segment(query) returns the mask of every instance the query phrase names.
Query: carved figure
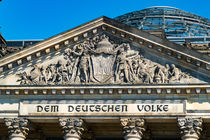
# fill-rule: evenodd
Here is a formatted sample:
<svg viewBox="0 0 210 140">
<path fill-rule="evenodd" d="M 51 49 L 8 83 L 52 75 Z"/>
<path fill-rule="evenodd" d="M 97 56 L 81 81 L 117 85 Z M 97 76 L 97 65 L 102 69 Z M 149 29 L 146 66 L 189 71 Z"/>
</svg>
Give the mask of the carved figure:
<svg viewBox="0 0 210 140">
<path fill-rule="evenodd" d="M 168 83 L 169 81 L 169 75 L 170 67 L 167 63 L 165 67 L 164 66 L 162 70 L 164 75 L 164 79 L 163 83 Z"/>
<path fill-rule="evenodd" d="M 128 75 L 129 71 L 128 73 L 129 69 L 129 66 L 130 68 L 128 60 L 125 53 L 123 52 L 119 55 L 118 56 L 117 61 L 116 80 L 118 82 L 120 82 L 120 79 L 119 78 L 121 73 L 123 72 L 123 73 L 125 80 L 125 81 L 130 82 L 130 80 L 128 76 L 129 74 Z"/>
<path fill-rule="evenodd" d="M 183 72 L 172 63 L 170 68 L 169 63 L 164 66 L 147 59 L 140 55 L 138 51 L 131 48 L 130 44 L 126 43 L 119 44 L 115 44 L 111 41 L 107 35 L 97 35 L 91 39 L 89 38 L 85 39 L 84 41 L 74 45 L 69 45 L 65 50 L 63 55 L 63 59 L 45 66 L 38 65 L 34 65 L 30 71 L 17 74 L 18 77 L 17 82 L 20 82 L 21 85 L 42 84 L 58 85 L 62 84 L 66 85 L 71 84 L 77 84 L 82 83 L 89 84 L 96 83 L 94 84 L 104 83 L 108 84 L 112 83 L 121 84 L 119 83 L 160 84 L 170 83 L 184 81 L 191 78 L 188 74 Z"/>
<path fill-rule="evenodd" d="M 0 47 L 0 58 L 4 56 L 8 53 L 7 49 L 4 45 L 3 47 Z"/>
<path fill-rule="evenodd" d="M 41 80 L 41 76 L 42 74 L 40 66 L 36 65 L 35 64 L 30 72 L 30 77 L 29 77 L 31 80 L 33 84 L 38 84 Z"/>
<path fill-rule="evenodd" d="M 74 46 L 72 49 L 68 49 L 65 51 L 66 57 L 65 56 L 66 60 L 68 57 L 70 61 L 71 62 L 67 65 L 69 66 L 73 66 L 72 68 L 68 68 L 68 70 L 72 72 L 71 77 L 71 82 L 75 82 L 77 77 L 79 76 L 80 78 L 80 82 L 84 82 L 86 83 L 91 82 L 89 81 L 95 82 L 94 78 L 93 77 L 92 63 L 90 55 L 90 51 L 95 51 L 91 48 L 94 48 L 93 43 L 88 40 L 87 40 L 82 43 Z M 70 64 L 72 61 L 73 65 L 71 64 Z"/>
<path fill-rule="evenodd" d="M 140 78 L 143 83 L 148 83 L 146 84 L 151 83 L 153 82 L 154 69 L 153 71 L 154 68 L 150 67 L 149 69 L 149 64 L 147 60 L 143 60 L 142 63 L 139 63 L 139 67 L 137 73 L 138 73 L 138 77 Z"/>
<path fill-rule="evenodd" d="M 61 84 L 68 80 L 68 75 L 66 74 L 67 70 L 65 66 L 63 65 L 61 60 L 59 60 L 55 66 L 55 74 L 54 78 L 56 79 L 54 79 L 56 83 L 60 83 Z"/>
<path fill-rule="evenodd" d="M 91 57 L 87 56 L 89 55 L 84 52 L 80 59 L 80 62 L 79 66 L 80 70 L 80 74 L 81 76 L 84 72 L 84 79 L 81 79 L 82 82 L 82 80 L 86 82 L 86 83 L 89 82 L 88 73 L 90 74 L 89 71 L 90 59 L 89 58 Z"/>
<path fill-rule="evenodd" d="M 155 75 L 154 76 L 154 80 L 157 84 L 164 83 L 165 83 L 164 79 L 165 81 L 165 76 L 163 72 L 159 66 L 158 65 L 155 69 L 154 73 Z"/>
<path fill-rule="evenodd" d="M 180 77 L 180 70 L 177 68 L 176 67 L 173 63 L 171 66 L 172 67 L 171 70 L 170 77 L 171 75 L 170 81 L 178 81 Z"/>
<path fill-rule="evenodd" d="M 21 78 L 17 80 L 18 83 L 19 81 L 21 85 L 27 85 L 31 84 L 30 79 L 29 81 L 29 77 L 28 77 L 26 72 L 22 72 L 24 73 L 19 73 L 16 75 L 20 77 Z"/>
<path fill-rule="evenodd" d="M 56 73 L 55 65 L 54 64 L 50 64 L 46 69 L 45 74 L 46 72 L 46 79 L 47 83 L 46 81 L 47 84 L 51 84 L 56 82 L 56 77 L 55 73 Z"/>
<path fill-rule="evenodd" d="M 116 80 L 117 82 L 121 81 L 120 78 L 121 74 L 123 75 L 124 79 L 123 81 L 126 82 L 130 82 L 134 81 L 134 77 L 133 77 L 134 72 L 131 61 L 133 57 L 134 57 L 139 54 L 131 50 L 130 49 L 130 45 L 128 44 L 123 43 L 121 48 L 121 45 L 120 47 L 119 54 L 116 61 L 117 62 L 116 73 L 115 72 Z"/>
</svg>

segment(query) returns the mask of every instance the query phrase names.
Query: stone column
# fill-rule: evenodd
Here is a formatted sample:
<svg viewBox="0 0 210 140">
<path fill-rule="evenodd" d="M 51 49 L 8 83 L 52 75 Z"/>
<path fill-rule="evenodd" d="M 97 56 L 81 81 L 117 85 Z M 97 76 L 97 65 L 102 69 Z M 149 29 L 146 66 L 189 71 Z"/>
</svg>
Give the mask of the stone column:
<svg viewBox="0 0 210 140">
<path fill-rule="evenodd" d="M 29 127 L 29 121 L 27 119 L 23 118 L 5 118 L 4 121 L 5 125 L 8 127 L 9 137 L 10 140 L 25 140 L 26 136 L 28 135 Z"/>
<path fill-rule="evenodd" d="M 59 121 L 59 123 L 63 131 L 64 135 L 64 140 L 80 140 L 82 135 L 85 130 L 85 128 L 84 121 L 82 119 L 78 118 L 60 118 Z"/>
<path fill-rule="evenodd" d="M 178 125 L 180 129 L 181 133 L 181 136 L 182 140 L 198 140 L 201 132 L 202 130 L 202 119 L 200 118 L 194 118 L 186 117 L 184 118 L 178 118 Z"/>
<path fill-rule="evenodd" d="M 144 119 L 136 118 L 121 118 L 120 120 L 121 124 L 123 127 L 123 133 L 125 140 L 141 140 L 143 135 L 143 133 L 145 130 L 145 123 Z"/>
</svg>

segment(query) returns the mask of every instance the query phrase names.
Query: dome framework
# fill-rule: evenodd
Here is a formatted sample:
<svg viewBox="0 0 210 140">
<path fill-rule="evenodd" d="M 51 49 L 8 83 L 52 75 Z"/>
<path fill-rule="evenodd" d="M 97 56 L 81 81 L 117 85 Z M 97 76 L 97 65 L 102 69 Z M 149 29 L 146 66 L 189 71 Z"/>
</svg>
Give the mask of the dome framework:
<svg viewBox="0 0 210 140">
<path fill-rule="evenodd" d="M 196 37 L 210 36 L 210 20 L 206 18 L 187 12 L 181 10 L 176 8 L 170 7 L 160 6 L 156 6 L 158 7 L 153 7 L 147 8 L 142 10 L 129 13 L 116 17 L 115 20 L 126 24 L 139 29 L 148 30 L 164 30 L 166 37 L 193 37 L 198 36 Z"/>
</svg>

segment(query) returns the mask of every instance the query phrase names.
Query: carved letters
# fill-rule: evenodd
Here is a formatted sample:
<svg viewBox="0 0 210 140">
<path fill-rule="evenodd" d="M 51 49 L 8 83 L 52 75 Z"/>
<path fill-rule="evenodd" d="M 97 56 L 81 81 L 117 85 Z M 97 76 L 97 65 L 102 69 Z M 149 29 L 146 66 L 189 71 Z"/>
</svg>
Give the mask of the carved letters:
<svg viewBox="0 0 210 140">
<path fill-rule="evenodd" d="M 63 55 L 64 59 L 60 60 L 55 63 L 49 64 L 46 66 L 36 65 L 35 64 L 29 73 L 24 72 L 17 74 L 20 78 L 16 81 L 23 85 L 36 85 L 40 84 L 57 85 L 79 84 L 80 83 L 88 84 L 113 83 L 119 84 L 128 83 L 135 83 L 139 84 L 143 83 L 148 84 L 180 83 L 187 80 L 191 78 L 188 74 L 184 73 L 173 64 L 170 67 L 167 63 L 165 67 L 161 65 L 145 58 L 139 54 L 139 51 L 132 49 L 128 43 L 116 44 L 111 43 L 107 35 L 98 35 L 92 39 L 87 39 L 81 43 L 73 46 L 69 46 L 65 51 Z"/>
</svg>

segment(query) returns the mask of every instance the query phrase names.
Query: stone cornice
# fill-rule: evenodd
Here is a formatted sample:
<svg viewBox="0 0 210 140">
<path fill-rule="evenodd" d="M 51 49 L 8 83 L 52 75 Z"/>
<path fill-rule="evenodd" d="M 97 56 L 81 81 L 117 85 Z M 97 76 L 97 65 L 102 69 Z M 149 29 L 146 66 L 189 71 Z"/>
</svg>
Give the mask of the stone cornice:
<svg viewBox="0 0 210 140">
<path fill-rule="evenodd" d="M 52 52 L 58 51 L 62 48 L 66 47 L 71 43 L 76 43 L 81 40 L 82 40 L 92 34 L 96 34 L 100 30 L 107 32 L 112 33 L 112 34 L 139 44 L 140 45 L 157 52 L 174 58 L 178 60 L 182 66 L 188 65 L 195 69 L 194 71 L 205 75 L 209 75 L 210 68 L 209 57 L 205 56 L 176 44 L 149 34 L 149 33 L 144 32 L 113 20 L 106 17 L 102 17 L 87 23 L 75 28 L 62 33 L 45 40 L 37 44 L 14 54 L 12 54 L 0 60 L 0 74 L 13 69 L 25 63 L 29 63 L 33 60 L 38 58 L 44 55 L 46 55 Z"/>
<path fill-rule="evenodd" d="M 96 19 L 85 24 L 81 25 L 77 27 L 62 33 L 47 39 L 30 47 L 10 55 L 1 59 L 0 62 L 0 73 L 11 69 L 17 66 L 19 66 L 25 63 L 31 62 L 34 59 L 36 59 L 51 52 L 60 50 L 63 46 L 64 47 L 70 43 L 70 41 L 77 42 L 78 36 L 79 35 L 83 33 L 84 33 L 83 36 L 85 39 L 85 33 L 89 31 L 92 31 L 93 33 L 97 33 L 97 27 L 103 24 L 103 17 Z"/>
<path fill-rule="evenodd" d="M 75 85 L 73 86 L 0 86 L 0 95 L 85 95 L 92 95 L 96 94 L 100 95 L 104 95 L 104 94 L 108 95 L 119 94 L 117 95 L 126 94 L 133 94 L 137 95 L 144 94 L 174 94 L 181 95 L 186 94 L 184 95 L 199 94 L 210 94 L 210 85 L 137 85 L 108 85 L 100 86 L 96 85 L 92 85 L 84 86 Z"/>
<path fill-rule="evenodd" d="M 171 49 L 175 51 L 179 51 L 179 52 L 184 54 L 182 55 L 187 55 L 191 57 L 195 57 L 197 59 L 206 60 L 210 65 L 209 58 L 209 57 L 205 55 L 201 55 L 201 54 L 195 51 L 191 51 L 191 50 L 187 48 L 172 42 L 165 39 L 160 38 L 142 30 L 137 29 L 124 24 L 116 21 L 112 19 L 106 18 L 104 20 L 107 25 L 117 28 L 120 30 L 125 31 L 128 33 L 134 35 L 132 36 L 137 36 L 145 40 L 145 41 L 149 41 L 151 43 L 155 43 L 153 44 L 164 46 L 169 49 Z"/>
</svg>

